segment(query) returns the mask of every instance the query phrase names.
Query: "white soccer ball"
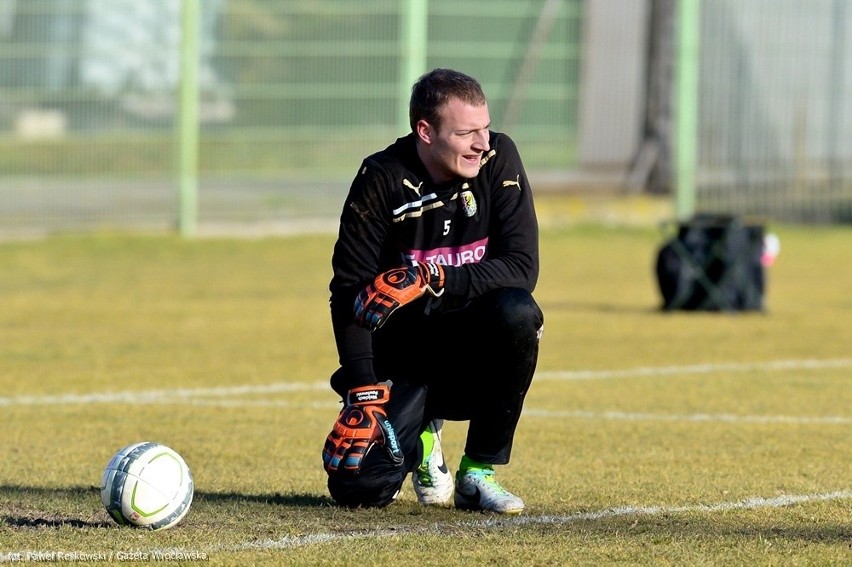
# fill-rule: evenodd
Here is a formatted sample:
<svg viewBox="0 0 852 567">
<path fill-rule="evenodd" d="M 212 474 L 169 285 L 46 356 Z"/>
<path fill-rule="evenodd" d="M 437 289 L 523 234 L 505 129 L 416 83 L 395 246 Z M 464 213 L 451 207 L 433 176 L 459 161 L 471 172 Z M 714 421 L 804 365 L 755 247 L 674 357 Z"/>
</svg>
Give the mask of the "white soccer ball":
<svg viewBox="0 0 852 567">
<path fill-rule="evenodd" d="M 171 528 L 180 522 L 188 511 L 192 501 L 194 490 L 192 475 L 185 461 L 177 452 L 162 444 L 153 442 L 142 442 L 125 447 L 113 456 L 104 470 L 100 487 L 102 501 L 111 517 L 120 525 L 129 525 L 148 528 L 154 530 Z"/>
</svg>

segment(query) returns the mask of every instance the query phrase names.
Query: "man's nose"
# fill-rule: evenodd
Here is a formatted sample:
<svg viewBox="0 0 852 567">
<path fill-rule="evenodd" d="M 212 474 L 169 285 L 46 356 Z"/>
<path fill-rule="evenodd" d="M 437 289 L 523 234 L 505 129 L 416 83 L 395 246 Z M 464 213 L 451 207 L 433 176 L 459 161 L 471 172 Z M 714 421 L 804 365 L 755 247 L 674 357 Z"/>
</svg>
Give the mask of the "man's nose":
<svg viewBox="0 0 852 567">
<path fill-rule="evenodd" d="M 475 149 L 479 151 L 486 152 L 490 149 L 489 138 L 489 133 L 488 129 L 484 129 L 476 131 L 474 145 Z"/>
</svg>

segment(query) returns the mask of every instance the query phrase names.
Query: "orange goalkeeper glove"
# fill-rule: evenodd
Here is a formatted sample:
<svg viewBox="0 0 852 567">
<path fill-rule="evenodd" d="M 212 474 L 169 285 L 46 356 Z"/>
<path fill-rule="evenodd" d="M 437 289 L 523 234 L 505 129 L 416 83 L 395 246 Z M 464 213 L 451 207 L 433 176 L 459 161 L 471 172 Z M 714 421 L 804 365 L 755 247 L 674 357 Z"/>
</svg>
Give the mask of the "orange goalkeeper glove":
<svg viewBox="0 0 852 567">
<path fill-rule="evenodd" d="M 378 275 L 370 285 L 360 292 L 355 301 L 354 309 L 356 322 L 361 326 L 373 331 L 381 327 L 395 310 L 421 297 L 427 292 L 436 298 L 443 293 L 444 271 L 441 265 L 433 263 L 415 263 L 415 265 L 396 268 Z"/>
<path fill-rule="evenodd" d="M 323 462 L 325 470 L 330 473 L 339 471 L 357 474 L 365 457 L 374 446 L 378 445 L 386 449 L 392 462 L 401 466 L 404 459 L 402 451 L 399 446 L 394 429 L 383 407 L 388 401 L 390 394 L 390 381 L 374 385 L 357 387 L 348 391 L 345 404 L 327 438 L 323 451 Z"/>
</svg>

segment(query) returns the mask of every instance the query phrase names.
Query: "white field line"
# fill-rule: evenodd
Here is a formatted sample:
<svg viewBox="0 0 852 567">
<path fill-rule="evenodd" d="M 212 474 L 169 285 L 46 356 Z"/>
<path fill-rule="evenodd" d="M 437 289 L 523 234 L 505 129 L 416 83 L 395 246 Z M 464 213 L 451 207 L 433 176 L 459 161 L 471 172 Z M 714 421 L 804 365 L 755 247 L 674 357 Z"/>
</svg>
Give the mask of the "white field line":
<svg viewBox="0 0 852 567">
<path fill-rule="evenodd" d="M 628 369 L 614 370 L 542 371 L 536 372 L 535 381 L 564 380 L 594 380 L 620 378 L 664 377 L 669 376 L 703 374 L 724 372 L 731 373 L 740 373 L 758 371 L 814 370 L 833 368 L 845 368 L 852 367 L 852 359 L 844 358 L 840 359 L 820 359 L 782 360 L 751 363 L 727 363 L 675 366 L 651 367 L 641 367 Z"/>
<path fill-rule="evenodd" d="M 0 406 L 53 405 L 81 405 L 105 403 L 186 403 L 205 398 L 226 398 L 251 395 L 285 393 L 300 391 L 329 391 L 328 382 L 298 383 L 289 383 L 281 382 L 264 385 L 249 385 L 226 387 L 164 389 L 136 391 L 105 392 L 85 394 L 64 394 L 60 395 L 0 397 Z"/>
<path fill-rule="evenodd" d="M 537 515 L 494 518 L 446 523 L 432 523 L 423 526 L 403 527 L 346 533 L 317 533 L 300 536 L 286 536 L 282 538 L 248 542 L 240 545 L 223 547 L 210 551 L 215 552 L 289 549 L 344 540 L 412 535 L 437 535 L 459 529 L 494 529 L 530 525 L 542 525 L 559 526 L 586 521 L 605 520 L 614 518 L 693 513 L 719 513 L 741 510 L 769 509 L 811 503 L 852 499 L 852 489 L 820 494 L 788 495 L 770 498 L 756 497 L 740 501 L 676 506 L 627 506 L 561 515 Z"/>
<path fill-rule="evenodd" d="M 282 394 L 305 391 L 319 391 L 330 393 L 326 380 L 307 383 L 294 383 L 282 382 L 263 385 L 249 385 L 203 388 L 185 388 L 34 396 L 26 395 L 0 398 L 0 407 L 57 405 L 126 404 L 188 405 L 218 407 L 305 407 L 326 408 L 339 407 L 339 401 L 334 400 L 305 403 L 279 399 L 245 399 L 244 396 Z M 805 359 L 770 361 L 759 363 L 731 363 L 654 367 L 641 367 L 629 369 L 592 371 L 563 371 L 537 372 L 535 381 L 560 380 L 592 380 L 622 378 L 647 378 L 726 372 L 808 370 L 851 367 L 852 359 Z M 847 424 L 851 419 L 844 417 L 810 417 L 709 415 L 701 414 L 682 416 L 674 416 L 612 412 L 551 412 L 527 409 L 525 415 L 541 417 L 597 418 L 631 420 L 714 421 L 772 423 L 810 423 Z"/>
<path fill-rule="evenodd" d="M 713 422 L 736 423 L 775 424 L 790 424 L 805 425 L 810 424 L 833 425 L 845 425 L 852 424 L 852 417 L 830 416 L 774 416 L 719 414 L 689 414 L 681 415 L 640 413 L 609 411 L 599 412 L 577 411 L 553 411 L 534 409 L 524 409 L 523 416 L 528 417 L 593 419 L 598 420 L 649 421 L 684 422 Z"/>
</svg>

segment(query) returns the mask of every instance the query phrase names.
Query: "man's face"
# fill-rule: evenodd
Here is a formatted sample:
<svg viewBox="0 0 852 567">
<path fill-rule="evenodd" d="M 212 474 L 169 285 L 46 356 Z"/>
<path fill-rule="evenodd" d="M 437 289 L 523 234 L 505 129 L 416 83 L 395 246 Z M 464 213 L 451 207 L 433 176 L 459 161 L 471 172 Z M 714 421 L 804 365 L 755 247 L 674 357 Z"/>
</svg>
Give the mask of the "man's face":
<svg viewBox="0 0 852 567">
<path fill-rule="evenodd" d="M 442 121 L 439 129 L 422 120 L 417 124 L 418 152 L 433 181 L 437 183 L 442 183 L 458 178 L 472 178 L 478 174 L 482 155 L 489 150 L 489 137 L 490 117 L 487 105 L 474 106 L 453 98 L 438 111 Z"/>
</svg>

